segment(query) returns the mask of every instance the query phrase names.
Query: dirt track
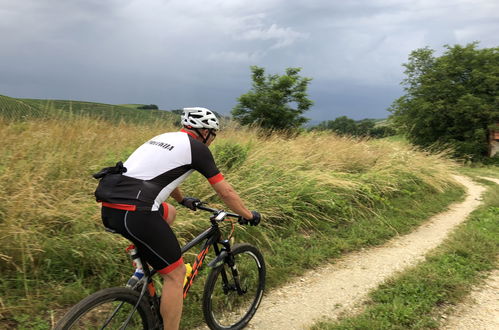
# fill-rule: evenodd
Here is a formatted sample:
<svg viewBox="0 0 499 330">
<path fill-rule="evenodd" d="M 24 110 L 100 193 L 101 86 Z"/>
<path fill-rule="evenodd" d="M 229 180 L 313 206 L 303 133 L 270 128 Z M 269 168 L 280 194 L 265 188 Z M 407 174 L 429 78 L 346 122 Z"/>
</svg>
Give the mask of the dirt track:
<svg viewBox="0 0 499 330">
<path fill-rule="evenodd" d="M 442 329 L 457 330 L 463 329 L 490 330 L 499 329 L 499 270 L 493 270 L 484 283 L 473 290 L 469 297 L 463 304 L 459 305 L 451 315 L 446 318 L 447 319 Z M 499 184 L 499 179 L 484 177 L 482 178 Z"/>
<path fill-rule="evenodd" d="M 416 230 L 408 235 L 397 237 L 382 246 L 350 254 L 342 258 L 335 263 L 309 273 L 290 284 L 267 293 L 258 311 L 250 324 L 249 329 L 302 329 L 307 328 L 322 317 L 336 318 L 339 314 L 350 310 L 364 300 L 368 292 L 376 287 L 393 274 L 415 264 L 422 259 L 428 251 L 438 246 L 455 226 L 464 221 L 469 214 L 481 204 L 481 194 L 485 191 L 484 187 L 476 184 L 467 177 L 456 176 L 456 180 L 463 184 L 467 189 L 467 195 L 465 201 L 451 205 L 449 210 L 431 218 Z"/>
<path fill-rule="evenodd" d="M 465 303 L 457 307 L 455 311 L 448 317 L 444 325 L 441 329 L 456 330 L 472 329 L 477 330 L 495 330 L 499 329 L 499 270 L 496 270 L 491 273 L 486 282 L 475 289 Z"/>
</svg>

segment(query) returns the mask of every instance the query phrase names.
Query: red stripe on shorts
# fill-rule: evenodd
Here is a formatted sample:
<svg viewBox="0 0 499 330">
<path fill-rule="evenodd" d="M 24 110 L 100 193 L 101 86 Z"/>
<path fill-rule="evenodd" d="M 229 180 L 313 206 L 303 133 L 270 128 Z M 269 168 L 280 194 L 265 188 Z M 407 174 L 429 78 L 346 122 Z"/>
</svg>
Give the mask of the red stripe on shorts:
<svg viewBox="0 0 499 330">
<path fill-rule="evenodd" d="M 136 205 L 122 204 L 118 204 L 112 203 L 102 202 L 102 206 L 103 206 L 116 209 L 131 211 L 135 211 L 137 207 Z"/>
<path fill-rule="evenodd" d="M 167 274 L 174 270 L 175 269 L 179 266 L 183 264 L 183 258 L 181 257 L 180 259 L 164 268 L 160 270 L 158 270 L 158 273 L 163 274 Z"/>
<path fill-rule="evenodd" d="M 165 202 L 162 203 L 163 209 L 163 219 L 166 220 L 167 220 L 169 211 L 168 204 Z"/>
</svg>

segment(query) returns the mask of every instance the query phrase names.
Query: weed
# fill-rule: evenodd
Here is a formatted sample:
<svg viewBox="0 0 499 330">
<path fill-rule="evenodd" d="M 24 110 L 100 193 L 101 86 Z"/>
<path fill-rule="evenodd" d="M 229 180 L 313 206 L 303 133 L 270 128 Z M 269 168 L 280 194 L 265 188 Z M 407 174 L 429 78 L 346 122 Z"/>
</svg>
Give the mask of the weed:
<svg viewBox="0 0 499 330">
<path fill-rule="evenodd" d="M 330 134 L 306 133 L 292 138 L 278 135 L 263 136 L 255 129 L 238 127 L 231 123 L 216 139 L 213 148 L 216 160 L 220 159 L 224 175 L 240 194 L 250 208 L 261 211 L 264 220 L 258 228 L 241 227 L 237 229 L 236 240 L 256 243 L 263 249 L 268 261 L 268 282 L 270 287 L 281 284 L 292 276 L 342 253 L 381 242 L 394 235 L 408 231 L 430 214 L 439 211 L 462 194 L 449 176 L 456 166 L 441 155 L 429 155 L 413 150 L 410 146 L 390 141 L 369 141 L 338 137 Z M 55 116 L 21 121 L 0 118 L 0 192 L 0 243 L 3 247 L 0 257 L 0 295 L 5 306 L 0 309 L 1 316 L 11 319 L 28 311 L 45 319 L 48 310 L 58 310 L 76 302 L 89 292 L 105 287 L 124 284 L 130 266 L 122 249 L 127 245 L 126 239 L 102 231 L 99 208 L 93 196 L 96 183 L 91 174 L 120 160 L 125 160 L 134 149 L 155 135 L 178 129 L 162 121 L 135 124 L 125 121 L 100 120 L 84 115 L 61 116 Z M 174 229 L 182 244 L 207 226 L 206 214 L 178 208 L 178 218 Z M 216 195 L 204 177 L 194 173 L 181 187 L 186 193 L 221 207 Z M 197 315 L 199 292 L 194 291 L 186 305 L 186 315 Z M 187 327 L 200 321 L 187 316 L 182 320 Z M 58 103 L 46 103 L 45 111 L 51 111 Z"/>
</svg>

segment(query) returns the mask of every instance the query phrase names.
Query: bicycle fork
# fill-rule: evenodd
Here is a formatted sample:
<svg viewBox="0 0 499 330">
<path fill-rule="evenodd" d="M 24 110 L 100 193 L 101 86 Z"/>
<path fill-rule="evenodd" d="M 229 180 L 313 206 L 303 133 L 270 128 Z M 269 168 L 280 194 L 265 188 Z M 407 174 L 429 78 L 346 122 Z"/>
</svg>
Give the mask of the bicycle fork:
<svg viewBox="0 0 499 330">
<path fill-rule="evenodd" d="M 238 295 L 244 295 L 247 291 L 242 288 L 241 285 L 239 275 L 235 261 L 234 255 L 231 253 L 230 244 L 229 240 L 225 240 L 220 242 L 223 246 L 222 251 L 219 256 L 223 257 L 223 258 L 230 269 L 232 274 L 232 278 L 234 279 L 234 285 L 231 285 L 224 267 L 221 270 L 221 274 L 223 282 L 223 290 L 226 295 L 230 291 L 237 291 Z"/>
</svg>

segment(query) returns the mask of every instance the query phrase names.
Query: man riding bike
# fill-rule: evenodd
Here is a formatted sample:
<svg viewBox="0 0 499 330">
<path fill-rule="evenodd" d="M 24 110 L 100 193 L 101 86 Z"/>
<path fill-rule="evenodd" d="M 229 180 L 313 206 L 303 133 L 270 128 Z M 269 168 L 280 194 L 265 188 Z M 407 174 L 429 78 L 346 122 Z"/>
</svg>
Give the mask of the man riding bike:
<svg viewBox="0 0 499 330">
<path fill-rule="evenodd" d="M 105 227 L 120 234 L 134 243 L 139 249 L 144 259 L 160 273 L 163 279 L 161 306 L 161 314 L 163 318 L 164 329 L 178 329 L 182 312 L 183 298 L 183 282 L 186 271 L 177 239 L 170 227 L 174 222 L 176 214 L 175 207 L 163 201 L 170 196 L 183 206 L 196 210 L 195 204 L 199 199 L 184 196 L 178 187 L 194 170 L 204 175 L 225 204 L 251 224 L 256 226 L 260 221 L 260 213 L 248 210 L 239 196 L 216 167 L 213 157 L 208 147 L 213 141 L 219 128 L 218 118 L 207 108 L 184 108 L 181 122 L 184 128 L 177 132 L 165 133 L 152 138 L 133 152 L 123 165 L 120 161 L 115 167 L 106 168 L 93 176 L 101 179 L 95 193 L 97 201 L 102 202 L 102 220 Z"/>
</svg>

